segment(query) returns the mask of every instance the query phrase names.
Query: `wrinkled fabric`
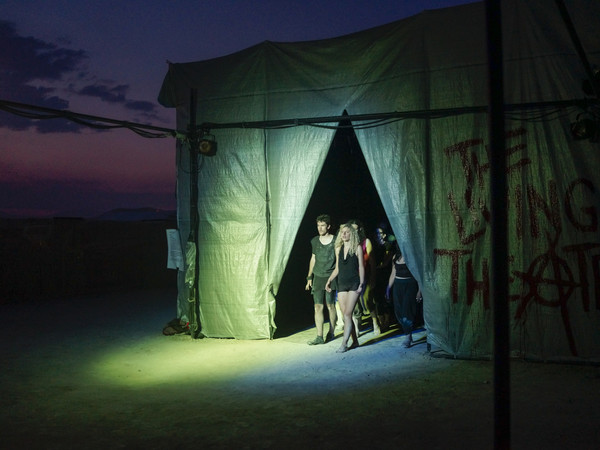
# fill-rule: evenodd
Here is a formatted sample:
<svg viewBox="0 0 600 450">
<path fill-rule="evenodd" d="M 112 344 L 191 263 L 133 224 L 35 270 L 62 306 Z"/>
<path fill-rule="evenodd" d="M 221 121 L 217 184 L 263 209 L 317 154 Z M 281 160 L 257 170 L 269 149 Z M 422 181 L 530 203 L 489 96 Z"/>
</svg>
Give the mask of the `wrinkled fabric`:
<svg viewBox="0 0 600 450">
<path fill-rule="evenodd" d="M 484 4 L 478 3 L 425 12 L 407 19 L 335 39 L 295 43 L 266 42 L 228 56 L 200 62 L 170 65 L 158 99 L 163 105 L 176 108 L 178 128 L 185 131 L 189 122 L 190 88 L 198 88 L 197 123 L 231 123 L 338 116 L 403 112 L 402 118 L 353 123 L 370 172 L 397 239 L 422 290 L 428 342 L 457 357 L 490 357 L 493 335 L 491 277 L 490 196 Z M 506 133 L 509 233 L 510 350 L 513 355 L 540 359 L 595 360 L 600 359 L 600 236 L 599 230 L 600 144 L 570 138 L 569 125 L 581 111 L 575 107 L 550 110 L 507 107 Z M 219 144 L 216 157 L 199 157 L 199 300 L 202 331 L 206 336 L 245 339 L 272 338 L 276 325 L 275 297 L 299 226 L 333 138 L 333 129 L 308 126 L 262 129 L 243 127 L 210 130 Z M 505 101 L 508 106 L 582 99 L 581 81 L 587 76 L 555 5 L 540 0 L 524 2 L 503 1 Z M 590 61 L 600 64 L 599 3 L 588 0 L 568 2 L 569 12 Z M 179 142 L 177 149 L 179 231 L 184 243 L 189 235 L 189 147 Z"/>
</svg>

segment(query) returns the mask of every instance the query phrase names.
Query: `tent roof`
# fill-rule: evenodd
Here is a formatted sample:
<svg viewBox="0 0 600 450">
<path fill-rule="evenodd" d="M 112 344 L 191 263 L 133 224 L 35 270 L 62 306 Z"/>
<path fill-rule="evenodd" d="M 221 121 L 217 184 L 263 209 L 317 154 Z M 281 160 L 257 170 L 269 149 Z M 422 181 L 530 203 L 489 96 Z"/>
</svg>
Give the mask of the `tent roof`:
<svg viewBox="0 0 600 450">
<path fill-rule="evenodd" d="M 486 106 L 487 102 L 487 65 L 484 3 L 478 2 L 444 9 L 428 10 L 414 16 L 363 31 L 330 39 L 286 43 L 266 41 L 227 56 L 196 62 L 170 64 L 158 98 L 162 106 L 189 109 L 191 88 L 197 90 L 199 121 L 213 123 L 250 120 L 259 106 L 264 112 L 262 120 L 290 119 L 290 110 L 279 105 L 294 105 L 294 117 L 309 117 L 319 113 L 326 115 L 340 115 L 345 108 L 351 114 L 365 114 L 395 111 L 413 111 Z M 582 96 L 580 85 L 586 74 L 557 7 L 548 8 L 547 1 L 533 0 L 525 4 L 511 1 L 503 2 L 504 11 L 510 11 L 504 16 L 505 99 L 507 103 L 545 102 L 578 98 Z M 598 49 L 599 33 L 592 32 L 586 15 L 600 8 L 590 0 L 582 0 L 583 8 L 571 8 L 569 12 L 576 28 L 580 29 L 584 48 Z M 556 61 L 554 73 L 538 72 L 537 76 L 545 79 L 527 79 L 523 71 L 534 72 L 539 61 L 551 59 Z M 571 77 L 575 66 L 581 78 L 572 80 L 567 91 L 553 88 L 552 77 Z M 253 102 L 252 113 L 243 109 L 226 111 L 228 103 L 239 104 L 243 98 L 247 104 Z M 315 98 L 330 105 L 318 111 L 314 111 Z M 360 104 L 360 111 L 350 109 L 357 99 Z M 564 67 L 565 55 L 572 61 L 571 67 Z"/>
</svg>

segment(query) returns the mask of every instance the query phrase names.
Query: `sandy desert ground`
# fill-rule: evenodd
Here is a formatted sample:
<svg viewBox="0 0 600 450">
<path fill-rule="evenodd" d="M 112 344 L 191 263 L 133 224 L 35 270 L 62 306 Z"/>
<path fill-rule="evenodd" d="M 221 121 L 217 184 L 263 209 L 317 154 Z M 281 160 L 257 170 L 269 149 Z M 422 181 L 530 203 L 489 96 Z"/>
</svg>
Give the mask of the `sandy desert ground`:
<svg viewBox="0 0 600 450">
<path fill-rule="evenodd" d="M 369 331 L 360 336 L 361 347 L 343 354 L 335 353 L 339 341 L 319 346 L 306 346 L 315 329 L 307 328 L 271 340 L 193 339 L 186 335 L 162 336 L 161 329 L 175 315 L 174 289 L 124 292 L 0 306 L 2 370 L 0 374 L 1 447 L 8 449 L 194 449 L 295 449 L 388 448 L 477 449 L 493 448 L 493 367 L 490 361 L 453 360 L 428 352 L 423 331 L 421 342 L 407 350 L 401 346 L 404 337 L 393 331 L 377 339 Z M 600 449 L 600 368 L 591 366 L 535 363 L 517 361 L 511 362 L 511 443 L 513 449 Z"/>
</svg>

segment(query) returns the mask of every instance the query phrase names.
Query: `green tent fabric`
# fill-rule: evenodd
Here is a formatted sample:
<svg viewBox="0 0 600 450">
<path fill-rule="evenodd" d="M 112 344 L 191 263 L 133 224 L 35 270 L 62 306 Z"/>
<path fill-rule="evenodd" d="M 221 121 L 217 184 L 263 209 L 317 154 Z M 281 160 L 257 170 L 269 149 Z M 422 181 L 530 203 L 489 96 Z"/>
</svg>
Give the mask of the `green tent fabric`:
<svg viewBox="0 0 600 450">
<path fill-rule="evenodd" d="M 170 65 L 159 96 L 161 105 L 176 108 L 178 129 L 184 132 L 190 121 L 190 90 L 197 89 L 197 124 L 227 124 L 318 117 L 352 116 L 397 112 L 397 116 L 376 122 L 354 121 L 355 132 L 388 218 L 410 267 L 422 287 L 428 342 L 457 357 L 488 357 L 492 351 L 489 190 L 487 67 L 484 3 L 475 3 L 428 12 L 358 33 L 327 40 L 289 43 L 265 42 L 239 52 L 211 60 Z M 600 240 L 599 226 L 600 150 L 598 142 L 571 139 L 569 127 L 579 114 L 598 118 L 597 102 L 586 109 L 565 104 L 585 97 L 580 84 L 588 76 L 554 1 L 503 1 L 503 22 L 505 70 L 506 133 L 508 191 L 511 354 L 517 356 L 549 360 L 599 360 L 600 354 Z M 199 309 L 203 335 L 244 339 L 272 338 L 276 325 L 275 297 L 299 226 L 335 132 L 330 128 L 303 126 L 212 128 L 218 147 L 216 157 L 200 156 L 198 174 L 199 204 Z M 600 65 L 600 35 L 597 28 L 600 4 L 589 0 L 568 1 L 569 13 L 590 63 Z M 190 151 L 184 139 L 177 146 L 179 231 L 183 242 L 190 232 Z M 185 283 L 180 282 L 179 313 L 186 316 L 187 298 Z"/>
</svg>

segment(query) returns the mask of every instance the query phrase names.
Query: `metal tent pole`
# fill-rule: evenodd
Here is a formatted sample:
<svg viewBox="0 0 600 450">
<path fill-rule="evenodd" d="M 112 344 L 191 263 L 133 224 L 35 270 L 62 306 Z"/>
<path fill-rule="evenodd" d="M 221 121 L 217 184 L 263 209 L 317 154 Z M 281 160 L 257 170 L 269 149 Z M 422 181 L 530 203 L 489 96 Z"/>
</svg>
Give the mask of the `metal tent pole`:
<svg viewBox="0 0 600 450">
<path fill-rule="evenodd" d="M 188 240 L 188 247 L 194 255 L 192 261 L 187 261 L 188 265 L 192 264 L 194 266 L 187 268 L 193 270 L 193 274 L 188 281 L 189 294 L 188 298 L 189 304 L 189 310 L 190 332 L 192 338 L 202 337 L 200 320 L 199 315 L 199 297 L 198 293 L 199 285 L 199 260 L 198 237 L 199 227 L 198 204 L 198 176 L 199 136 L 197 131 L 196 122 L 197 93 L 196 89 L 192 89 L 190 95 L 190 120 L 188 132 L 188 137 L 190 157 L 190 230 Z"/>
</svg>

